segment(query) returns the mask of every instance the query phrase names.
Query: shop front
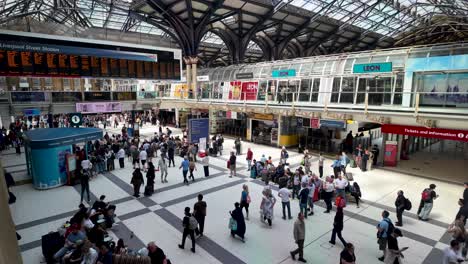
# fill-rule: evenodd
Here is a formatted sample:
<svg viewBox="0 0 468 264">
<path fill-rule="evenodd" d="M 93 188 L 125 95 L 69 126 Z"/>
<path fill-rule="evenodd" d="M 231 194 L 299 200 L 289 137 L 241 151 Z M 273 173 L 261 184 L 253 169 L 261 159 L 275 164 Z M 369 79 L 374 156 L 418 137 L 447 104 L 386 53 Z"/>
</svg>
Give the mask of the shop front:
<svg viewBox="0 0 468 264">
<path fill-rule="evenodd" d="M 278 129 L 278 117 L 272 114 L 260 114 L 256 113 L 251 115 L 248 121 L 249 126 L 247 129 L 247 140 L 250 140 L 255 143 L 260 144 L 278 146 L 279 142 Z"/>
<path fill-rule="evenodd" d="M 344 138 L 344 135 L 346 131 L 346 121 L 340 120 L 334 120 L 315 118 L 298 117 L 297 122 L 299 141 L 299 148 L 301 151 L 305 149 L 316 152 L 335 153 L 339 152 L 341 149 L 341 144 Z"/>
</svg>

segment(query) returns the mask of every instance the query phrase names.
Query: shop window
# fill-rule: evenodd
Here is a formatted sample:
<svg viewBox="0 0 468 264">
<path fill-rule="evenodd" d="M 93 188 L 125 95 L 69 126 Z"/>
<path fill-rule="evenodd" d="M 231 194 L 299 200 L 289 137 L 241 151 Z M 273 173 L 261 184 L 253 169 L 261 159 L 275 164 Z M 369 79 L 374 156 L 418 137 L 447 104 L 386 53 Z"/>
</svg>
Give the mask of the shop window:
<svg viewBox="0 0 468 264">
<path fill-rule="evenodd" d="M 321 75 L 323 73 L 323 69 L 325 65 L 325 62 L 321 61 L 316 61 L 318 62 L 315 62 L 312 68 L 311 74 L 316 75 Z"/>
<path fill-rule="evenodd" d="M 320 85 L 320 78 L 314 78 L 312 83 L 312 87 L 311 102 L 317 102 L 318 100 L 319 91 Z"/>
<path fill-rule="evenodd" d="M 353 77 L 344 77 L 342 81 L 342 84 L 340 96 L 340 103 L 353 103 L 354 99 L 354 95 L 356 83 L 356 79 Z"/>
<path fill-rule="evenodd" d="M 260 81 L 259 86 L 257 100 L 261 101 L 264 100 L 265 100 L 266 93 L 268 88 L 268 81 Z"/>
<path fill-rule="evenodd" d="M 341 81 L 341 77 L 336 77 L 333 79 L 333 83 L 331 97 L 330 102 L 333 103 L 337 103 L 339 98 L 340 88 Z"/>
<path fill-rule="evenodd" d="M 302 102 L 309 101 L 310 97 L 311 80 L 309 79 L 303 79 L 301 80 L 299 96 L 298 100 Z"/>
</svg>

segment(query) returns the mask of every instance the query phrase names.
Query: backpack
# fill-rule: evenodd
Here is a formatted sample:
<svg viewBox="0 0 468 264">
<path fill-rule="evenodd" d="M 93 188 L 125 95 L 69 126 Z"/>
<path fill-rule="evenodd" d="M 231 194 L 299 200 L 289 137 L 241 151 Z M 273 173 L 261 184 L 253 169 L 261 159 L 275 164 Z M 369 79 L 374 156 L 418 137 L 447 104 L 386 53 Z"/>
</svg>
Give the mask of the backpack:
<svg viewBox="0 0 468 264">
<path fill-rule="evenodd" d="M 188 226 L 190 230 L 194 230 L 197 229 L 198 225 L 198 223 L 194 216 L 193 215 L 189 217 L 189 226 Z"/>
<path fill-rule="evenodd" d="M 285 156 L 286 159 L 289 158 L 289 155 L 287 151 L 286 151 L 284 156 Z"/>
<path fill-rule="evenodd" d="M 388 227 L 386 232 L 387 236 L 387 237 L 391 234 L 392 234 L 395 228 L 392 222 L 388 220 L 383 220 L 388 223 Z M 383 234 L 383 232 L 379 232 L 378 234 L 378 238 L 381 238 Z"/>
<path fill-rule="evenodd" d="M 411 210 L 412 206 L 412 204 L 410 200 L 406 198 L 405 199 L 404 205 L 405 205 L 404 209 L 408 211 Z"/>
<path fill-rule="evenodd" d="M 424 190 L 421 195 L 423 201 L 425 202 L 430 200 L 431 198 L 431 193 L 432 193 L 431 189 L 428 188 Z"/>
</svg>

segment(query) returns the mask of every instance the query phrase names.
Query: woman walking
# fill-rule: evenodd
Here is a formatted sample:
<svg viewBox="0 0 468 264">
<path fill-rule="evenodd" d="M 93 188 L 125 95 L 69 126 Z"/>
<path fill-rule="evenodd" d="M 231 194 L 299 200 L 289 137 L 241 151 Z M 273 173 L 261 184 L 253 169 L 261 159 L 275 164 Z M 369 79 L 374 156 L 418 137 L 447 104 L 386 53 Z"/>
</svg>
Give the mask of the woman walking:
<svg viewBox="0 0 468 264">
<path fill-rule="evenodd" d="M 148 170 L 146 174 L 147 182 L 144 194 L 148 196 L 152 195 L 154 192 L 154 188 L 155 172 L 155 168 L 152 162 L 148 162 Z"/>
<path fill-rule="evenodd" d="M 139 192 L 140 194 L 140 186 L 145 183 L 144 182 L 143 176 L 140 170 L 140 168 L 136 168 L 133 173 L 131 180 L 131 184 L 133 185 L 134 189 L 134 194 L 133 196 L 138 198 L 139 196 L 140 198 Z"/>
<path fill-rule="evenodd" d="M 189 171 L 190 173 L 189 178 L 191 178 L 193 182 L 195 181 L 193 173 L 195 169 L 196 172 L 197 168 L 196 170 L 196 165 L 194 161 L 194 159 L 190 159 L 189 166 Z"/>
<path fill-rule="evenodd" d="M 241 212 L 243 207 L 246 211 L 246 220 L 249 220 L 249 205 L 251 201 L 250 198 L 248 187 L 245 183 L 242 188 L 243 188 L 243 190 L 241 194 L 240 204 Z"/>
<path fill-rule="evenodd" d="M 240 206 L 238 202 L 235 203 L 235 208 L 230 214 L 232 218 L 232 221 L 235 221 L 235 224 L 231 225 L 231 236 L 234 237 L 237 235 L 241 238 L 242 242 L 245 242 L 244 237 L 246 231 L 246 227 L 244 217 L 242 212 L 242 208 Z"/>
<path fill-rule="evenodd" d="M 276 198 L 272 195 L 272 193 L 271 189 L 267 187 L 263 191 L 263 196 L 260 208 L 262 215 L 262 221 L 267 221 L 269 226 L 271 227 L 274 213 L 273 209 L 276 202 Z"/>
<path fill-rule="evenodd" d="M 346 249 L 347 243 L 342 236 L 341 232 L 342 232 L 344 224 L 343 225 L 343 220 L 344 216 L 343 209 L 342 207 L 338 206 L 334 220 L 332 234 L 331 239 L 329 242 L 330 244 L 335 245 L 335 240 L 337 235 L 339 239 L 340 239 Z"/>
<path fill-rule="evenodd" d="M 202 164 L 204 169 L 204 173 L 205 177 L 208 177 L 209 175 L 209 154 L 207 150 L 205 153 L 205 155 L 202 160 Z"/>
</svg>

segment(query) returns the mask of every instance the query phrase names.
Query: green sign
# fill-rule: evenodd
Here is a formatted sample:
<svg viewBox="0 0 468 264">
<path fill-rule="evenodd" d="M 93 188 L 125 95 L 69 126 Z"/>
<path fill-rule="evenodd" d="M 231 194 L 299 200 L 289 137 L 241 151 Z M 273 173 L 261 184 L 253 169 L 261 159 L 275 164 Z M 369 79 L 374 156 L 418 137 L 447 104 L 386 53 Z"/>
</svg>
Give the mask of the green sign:
<svg viewBox="0 0 468 264">
<path fill-rule="evenodd" d="M 276 70 L 272 71 L 272 77 L 295 77 L 296 75 L 296 70 L 294 69 L 290 69 L 286 70 Z"/>
<path fill-rule="evenodd" d="M 73 127 L 79 127 L 82 123 L 82 114 L 80 113 L 70 113 L 69 115 L 70 121 L 70 125 Z"/>
<path fill-rule="evenodd" d="M 355 64 L 353 67 L 353 73 L 374 73 L 391 72 L 392 70 L 392 62 L 387 62 L 383 63 L 377 63 L 359 64 Z"/>
</svg>

